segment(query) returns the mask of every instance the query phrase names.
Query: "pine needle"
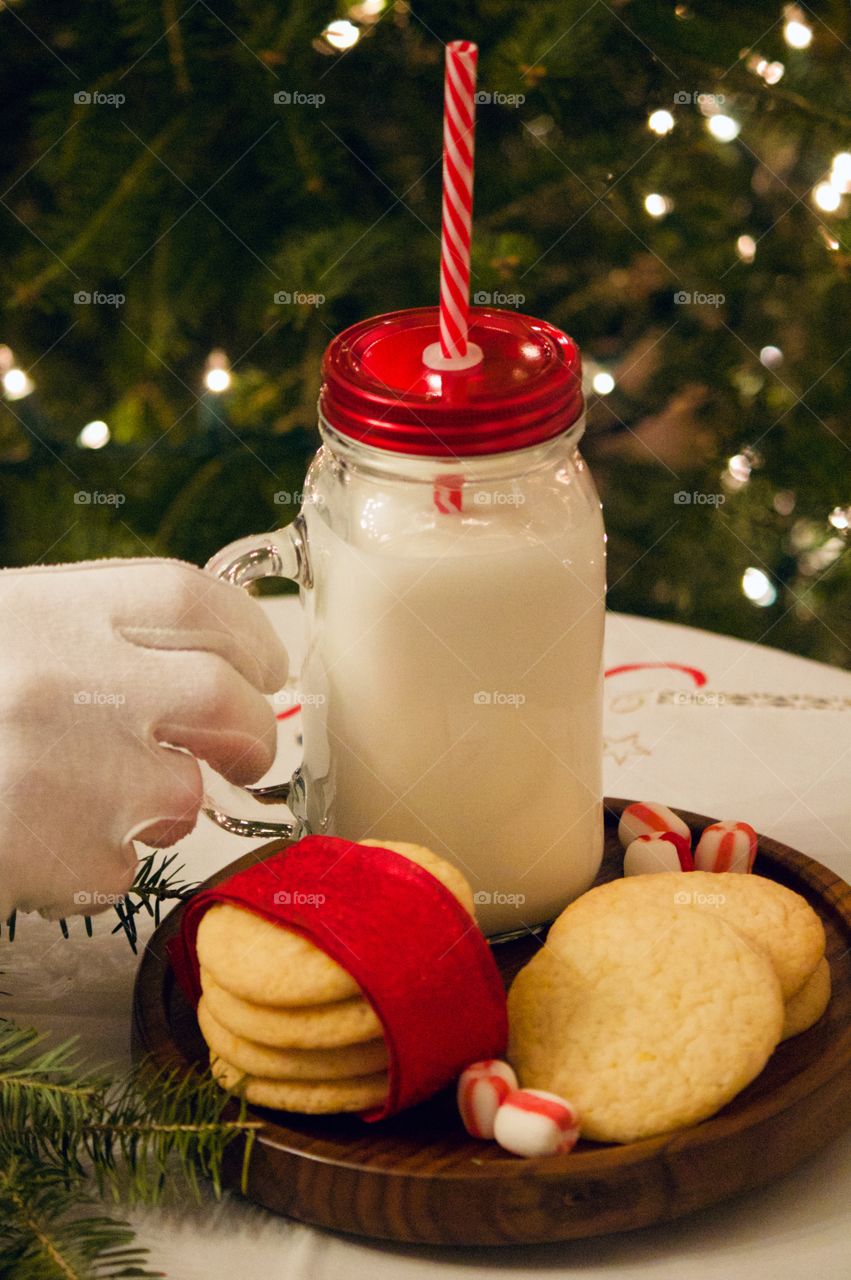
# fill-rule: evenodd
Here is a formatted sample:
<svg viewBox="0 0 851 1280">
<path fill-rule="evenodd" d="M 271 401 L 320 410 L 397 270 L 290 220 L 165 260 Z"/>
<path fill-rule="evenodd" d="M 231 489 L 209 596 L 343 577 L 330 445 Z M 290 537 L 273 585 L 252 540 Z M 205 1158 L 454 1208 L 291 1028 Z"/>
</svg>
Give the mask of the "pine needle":
<svg viewBox="0 0 851 1280">
<path fill-rule="evenodd" d="M 183 864 L 175 866 L 179 853 L 161 855 L 156 850 L 141 862 L 132 887 L 122 901 L 113 905 L 119 921 L 112 932 L 123 930 L 135 954 L 137 938 L 136 916 L 144 910 L 157 926 L 160 922 L 162 903 L 182 901 L 197 891 L 197 882 L 186 882 L 179 879 L 183 869 Z"/>
</svg>

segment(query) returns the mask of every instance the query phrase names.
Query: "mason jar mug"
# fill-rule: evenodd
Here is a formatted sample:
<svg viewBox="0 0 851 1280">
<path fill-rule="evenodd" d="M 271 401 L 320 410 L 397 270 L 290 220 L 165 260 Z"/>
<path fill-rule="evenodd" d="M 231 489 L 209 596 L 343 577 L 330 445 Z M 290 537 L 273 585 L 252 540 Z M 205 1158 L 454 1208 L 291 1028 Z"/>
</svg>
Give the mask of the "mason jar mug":
<svg viewBox="0 0 851 1280">
<path fill-rule="evenodd" d="M 605 542 L 599 498 L 578 446 L 584 425 L 579 352 L 570 338 L 542 321 L 493 309 L 474 309 L 470 337 L 484 353 L 479 365 L 460 371 L 434 370 L 421 357 L 437 336 L 437 310 L 420 309 L 367 320 L 338 336 L 326 352 L 320 401 L 321 447 L 310 466 L 298 519 L 279 532 L 242 540 L 219 552 L 207 568 L 242 585 L 272 573 L 298 581 L 306 628 L 306 654 L 300 678 L 304 760 L 287 788 L 249 788 L 264 805 L 285 796 L 295 821 L 287 827 L 260 817 L 235 817 L 211 799 L 207 812 L 222 824 L 247 835 L 326 833 L 357 840 L 396 840 L 425 845 L 459 866 L 472 884 L 479 922 L 489 935 L 505 936 L 540 925 L 592 884 L 602 857 L 602 708 Z"/>
</svg>

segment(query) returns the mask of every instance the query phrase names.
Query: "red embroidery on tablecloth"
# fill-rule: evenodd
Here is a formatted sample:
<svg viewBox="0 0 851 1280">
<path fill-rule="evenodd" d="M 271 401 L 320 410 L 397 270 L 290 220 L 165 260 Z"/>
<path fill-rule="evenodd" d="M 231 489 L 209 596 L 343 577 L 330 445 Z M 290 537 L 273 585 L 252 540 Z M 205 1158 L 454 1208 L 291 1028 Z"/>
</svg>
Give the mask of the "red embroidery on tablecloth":
<svg viewBox="0 0 851 1280">
<path fill-rule="evenodd" d="M 284 720 L 291 717 L 302 709 L 300 704 L 295 704 L 295 705 L 277 713 L 275 718 L 278 720 Z"/>
<path fill-rule="evenodd" d="M 680 671 L 691 677 L 697 687 L 701 687 L 707 683 L 708 678 L 704 672 L 699 669 L 677 663 L 667 662 L 638 663 L 626 664 L 607 669 L 604 674 L 606 678 L 612 677 L 620 674 L 649 669 L 663 669 Z"/>
</svg>

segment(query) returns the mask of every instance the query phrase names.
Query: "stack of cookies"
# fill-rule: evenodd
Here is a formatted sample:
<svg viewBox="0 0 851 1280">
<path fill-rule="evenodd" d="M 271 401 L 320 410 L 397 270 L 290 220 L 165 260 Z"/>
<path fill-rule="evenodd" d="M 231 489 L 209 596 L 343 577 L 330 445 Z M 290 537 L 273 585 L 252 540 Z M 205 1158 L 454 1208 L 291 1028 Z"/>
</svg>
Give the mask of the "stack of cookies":
<svg viewBox="0 0 851 1280">
<path fill-rule="evenodd" d="M 336 961 L 303 937 L 248 910 L 220 902 L 208 908 L 198 927 L 197 948 L 203 994 L 197 1007 L 199 1026 L 209 1049 L 213 1074 L 224 1088 L 240 1092 L 253 1104 L 284 1110 L 311 1113 L 359 1112 L 382 1104 L 388 1089 L 387 1050 L 379 1019 L 357 983 Z M 417 845 L 374 840 L 361 843 L 382 846 L 410 859 L 438 878 L 473 916 L 472 890 L 461 872 L 433 853 Z"/>
<path fill-rule="evenodd" d="M 831 993 L 822 922 L 801 896 L 762 876 L 694 871 L 633 876 L 597 887 L 570 905 L 552 926 L 545 946 L 516 978 L 509 995 L 510 1059 L 524 1088 L 542 1089 L 571 1099 L 580 1110 L 584 1137 L 609 1142 L 633 1142 L 704 1120 L 720 1109 L 759 1074 L 780 1040 L 805 1030 L 823 1014 Z"/>
</svg>

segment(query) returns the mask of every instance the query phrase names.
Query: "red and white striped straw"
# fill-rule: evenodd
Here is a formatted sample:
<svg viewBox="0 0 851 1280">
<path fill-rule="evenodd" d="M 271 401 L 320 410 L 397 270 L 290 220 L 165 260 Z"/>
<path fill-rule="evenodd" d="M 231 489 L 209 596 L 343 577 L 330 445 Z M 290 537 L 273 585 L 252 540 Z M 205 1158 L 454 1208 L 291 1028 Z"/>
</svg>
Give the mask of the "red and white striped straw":
<svg viewBox="0 0 851 1280">
<path fill-rule="evenodd" d="M 467 41 L 453 41 L 446 46 L 444 114 L 442 218 L 440 293 L 440 348 L 444 360 L 462 358 L 468 355 L 468 313 L 469 307 L 475 113 L 475 92 L 478 49 L 474 43 Z"/>
</svg>

